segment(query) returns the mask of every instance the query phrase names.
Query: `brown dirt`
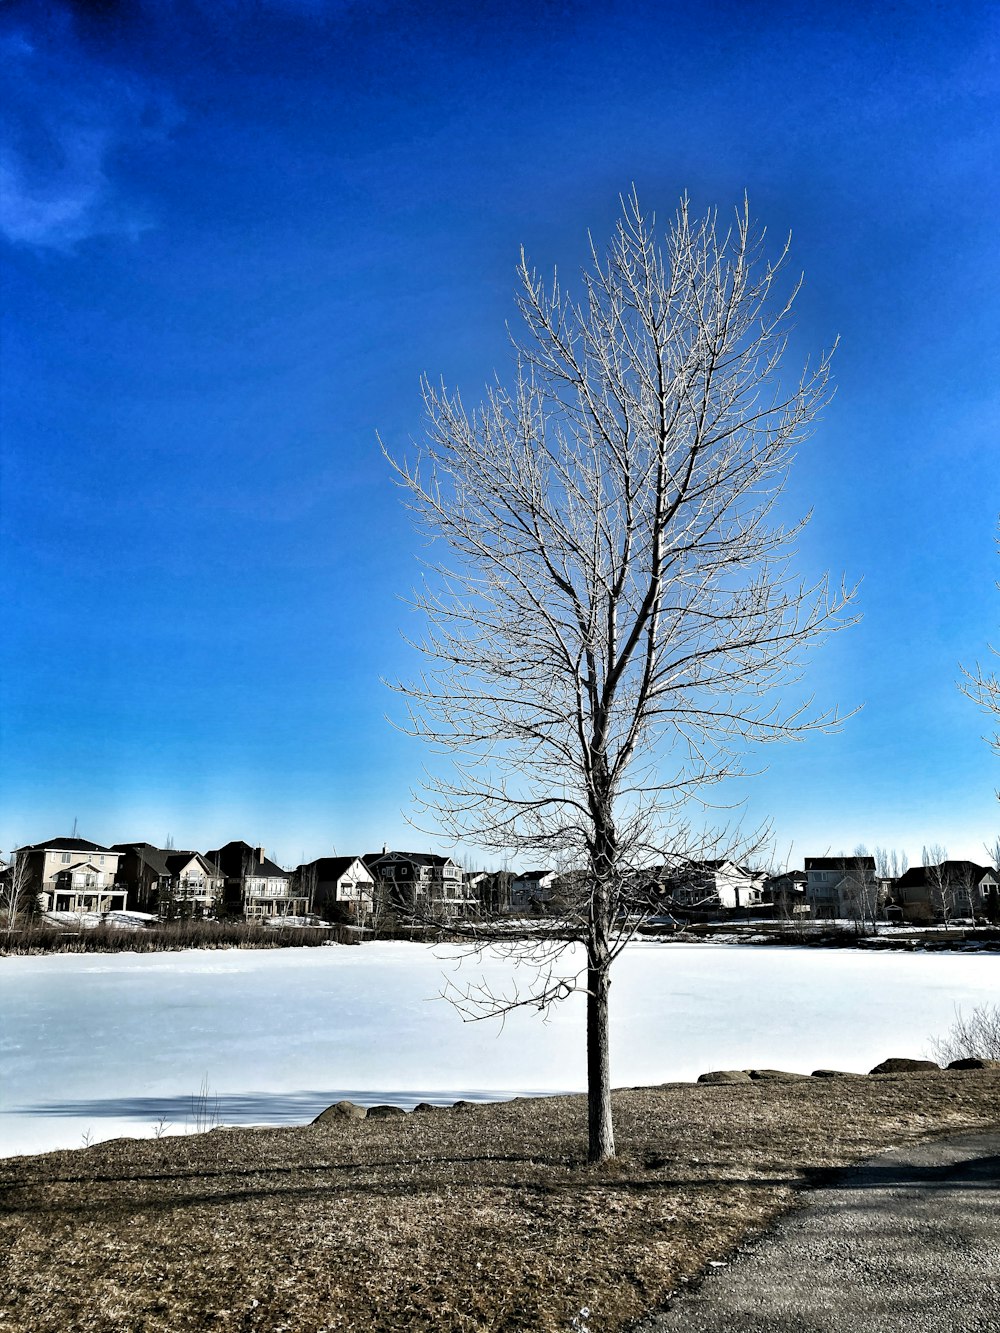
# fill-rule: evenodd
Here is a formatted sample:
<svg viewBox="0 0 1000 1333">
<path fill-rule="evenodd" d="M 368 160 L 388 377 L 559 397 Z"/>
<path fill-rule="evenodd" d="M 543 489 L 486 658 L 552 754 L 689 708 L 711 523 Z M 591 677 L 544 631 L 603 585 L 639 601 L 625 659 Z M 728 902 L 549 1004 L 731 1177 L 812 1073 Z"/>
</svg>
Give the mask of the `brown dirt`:
<svg viewBox="0 0 1000 1333">
<path fill-rule="evenodd" d="M 585 1306 L 600 1333 L 624 1329 L 786 1209 L 825 1170 L 842 1167 L 902 1140 L 1000 1123 L 1000 1070 L 710 1086 L 683 1084 L 619 1091 L 614 1095 L 619 1158 L 600 1168 L 585 1165 L 586 1101 L 578 1097 L 526 1100 L 458 1112 L 274 1130 L 220 1130 L 183 1138 L 115 1141 L 81 1150 L 0 1161 L 0 1333 L 155 1333 L 200 1329 L 301 1333 L 418 1330 L 567 1330 Z"/>
</svg>

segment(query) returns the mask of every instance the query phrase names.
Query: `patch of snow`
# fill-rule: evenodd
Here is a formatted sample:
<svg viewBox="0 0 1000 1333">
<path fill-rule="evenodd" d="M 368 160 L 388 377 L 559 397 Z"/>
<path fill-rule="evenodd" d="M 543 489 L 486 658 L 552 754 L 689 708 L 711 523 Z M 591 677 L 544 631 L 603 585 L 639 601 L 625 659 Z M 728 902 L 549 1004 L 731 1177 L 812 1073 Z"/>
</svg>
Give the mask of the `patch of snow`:
<svg viewBox="0 0 1000 1333">
<path fill-rule="evenodd" d="M 122 929 L 143 929 L 148 923 L 157 921 L 156 915 L 137 911 L 110 911 L 105 913 L 57 911 L 44 912 L 42 919 L 56 925 L 82 929 L 92 929 L 104 925 Z"/>
</svg>

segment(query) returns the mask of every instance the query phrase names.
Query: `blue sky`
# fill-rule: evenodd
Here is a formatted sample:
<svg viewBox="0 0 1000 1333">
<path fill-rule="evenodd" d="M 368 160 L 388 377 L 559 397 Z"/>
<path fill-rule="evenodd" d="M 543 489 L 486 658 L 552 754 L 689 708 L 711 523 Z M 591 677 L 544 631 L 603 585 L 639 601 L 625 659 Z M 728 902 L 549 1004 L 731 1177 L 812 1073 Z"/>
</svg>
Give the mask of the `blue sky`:
<svg viewBox="0 0 1000 1333">
<path fill-rule="evenodd" d="M 505 372 L 517 250 L 570 279 L 584 261 L 587 229 L 606 237 L 629 184 L 663 217 L 686 190 L 697 208 L 730 209 L 744 194 L 773 237 L 792 232 L 793 266 L 805 273 L 792 359 L 840 340 L 836 399 L 796 464 L 789 500 L 816 513 L 800 547 L 801 569 L 862 578 L 862 623 L 814 653 L 805 685 L 821 704 L 866 705 L 841 733 L 762 753 L 765 773 L 727 793 L 751 823 L 773 820 L 778 860 L 883 843 L 918 857 L 924 842 L 979 859 L 997 827 L 998 762 L 980 738 L 988 723 L 955 690 L 958 669 L 1000 638 L 998 394 L 998 7 L 990 4 L 350 3 L 273 0 L 252 5 L 146 3 L 7 4 L 0 15 L 6 102 L 0 172 L 0 237 L 5 275 L 2 355 L 3 707 L 0 848 L 70 830 L 102 842 L 141 838 L 203 848 L 237 837 L 264 844 L 278 860 L 434 841 L 405 823 L 426 755 L 384 720 L 394 705 L 379 679 L 407 670 L 405 594 L 417 575 L 418 546 L 377 446 L 376 431 L 396 447 L 420 429 L 419 375 L 440 376 L 474 400 L 495 369 Z"/>
</svg>

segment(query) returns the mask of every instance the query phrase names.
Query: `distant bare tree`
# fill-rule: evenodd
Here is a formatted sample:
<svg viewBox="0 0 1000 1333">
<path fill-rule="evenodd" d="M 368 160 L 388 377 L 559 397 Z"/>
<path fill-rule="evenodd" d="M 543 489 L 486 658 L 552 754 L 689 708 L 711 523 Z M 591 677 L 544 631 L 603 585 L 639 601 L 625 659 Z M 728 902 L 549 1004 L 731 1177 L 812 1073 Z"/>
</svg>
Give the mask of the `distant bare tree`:
<svg viewBox="0 0 1000 1333">
<path fill-rule="evenodd" d="M 899 853 L 894 847 L 892 849 L 876 846 L 873 852 L 877 877 L 883 881 L 896 880 L 906 873 L 909 865 L 908 856 L 905 851 Z"/>
<path fill-rule="evenodd" d="M 411 459 L 391 460 L 421 526 L 442 549 L 414 602 L 426 619 L 426 673 L 406 686 L 410 731 L 456 756 L 452 776 L 430 779 L 424 811 L 455 840 L 548 864 L 560 858 L 580 872 L 579 900 L 565 915 L 586 956 L 579 971 L 561 969 L 558 943 L 549 939 L 535 956 L 535 982 L 525 993 L 485 998 L 484 1013 L 525 1003 L 543 1007 L 577 989 L 586 992 L 590 1159 L 613 1156 L 608 1031 L 610 968 L 630 934 L 620 923 L 639 864 L 709 850 L 691 837 L 684 806 L 714 784 L 744 773 L 746 743 L 795 740 L 811 729 L 838 726 L 836 711 L 816 716 L 776 695 L 798 677 L 804 648 L 843 624 L 850 591 L 793 580 L 788 567 L 802 523 L 785 526 L 776 512 L 796 446 L 807 436 L 829 392 L 826 354 L 785 390 L 776 381 L 797 286 L 781 297 L 776 289 L 787 251 L 770 263 L 744 204 L 731 230 L 720 234 L 714 213 L 694 221 L 684 199 L 661 244 L 633 194 L 627 202 L 606 256 L 593 247 L 580 302 L 540 278 L 521 258 L 519 307 L 526 326 L 511 387 L 497 383 L 470 414 L 457 394 L 423 383 L 427 430 Z"/>
<path fill-rule="evenodd" d="M 848 914 L 854 922 L 856 932 L 877 934 L 881 892 L 876 876 L 877 864 L 865 845 L 861 844 L 854 849 L 854 857 L 846 860 L 842 888 L 843 895 Z"/>
<path fill-rule="evenodd" d="M 14 850 L 11 854 L 11 859 L 0 875 L 0 911 L 6 918 L 6 928 L 8 932 L 14 928 L 18 917 L 22 912 L 30 911 L 32 903 L 37 901 L 32 895 L 31 877 L 28 858 Z"/>
<path fill-rule="evenodd" d="M 945 925 L 949 924 L 956 908 L 956 896 L 961 890 L 949 873 L 947 848 L 939 844 L 932 844 L 922 848 L 922 862 L 926 872 L 926 882 L 930 891 L 930 905 L 934 913 L 939 916 Z"/>
</svg>

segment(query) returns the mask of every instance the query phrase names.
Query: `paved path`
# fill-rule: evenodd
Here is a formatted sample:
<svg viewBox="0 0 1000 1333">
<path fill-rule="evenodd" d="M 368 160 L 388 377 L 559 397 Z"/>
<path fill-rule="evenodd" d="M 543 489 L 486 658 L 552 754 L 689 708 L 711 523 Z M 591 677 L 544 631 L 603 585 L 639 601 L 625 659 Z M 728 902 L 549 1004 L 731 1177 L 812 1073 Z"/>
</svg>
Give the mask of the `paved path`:
<svg viewBox="0 0 1000 1333">
<path fill-rule="evenodd" d="M 835 1185 L 818 1189 L 803 1209 L 790 1215 L 725 1267 L 710 1274 L 696 1290 L 677 1299 L 668 1311 L 644 1321 L 638 1333 L 1000 1333 L 1000 1132 L 933 1140 L 896 1149 L 838 1178 Z"/>
</svg>

